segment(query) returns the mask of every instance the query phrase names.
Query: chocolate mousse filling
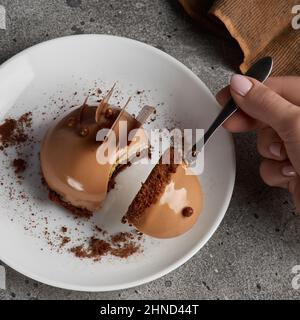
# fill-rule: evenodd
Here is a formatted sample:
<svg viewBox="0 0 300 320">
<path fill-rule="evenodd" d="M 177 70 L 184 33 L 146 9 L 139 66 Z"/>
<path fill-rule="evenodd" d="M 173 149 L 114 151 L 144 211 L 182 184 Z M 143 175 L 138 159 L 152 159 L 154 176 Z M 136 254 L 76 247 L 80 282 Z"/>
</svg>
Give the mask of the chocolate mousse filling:
<svg viewBox="0 0 300 320">
<path fill-rule="evenodd" d="M 48 196 L 49 200 L 50 200 L 60 206 L 61 206 L 73 214 L 78 217 L 86 218 L 90 218 L 93 214 L 93 212 L 83 208 L 79 208 L 74 206 L 70 203 L 66 202 L 67 201 L 62 200 L 61 196 L 54 191 L 50 189 L 49 188 L 49 192 Z"/>
<path fill-rule="evenodd" d="M 52 190 L 47 186 L 49 190 L 48 198 L 53 202 L 62 207 L 73 214 L 74 215 L 78 217 L 85 218 L 90 218 L 93 214 L 93 212 L 86 209 L 77 207 L 68 202 L 64 201 L 59 194 Z M 116 181 L 116 177 L 129 166 L 132 165 L 129 163 L 127 164 L 118 165 L 112 175 L 109 181 L 108 188 L 108 192 L 115 188 Z M 43 181 L 45 181 L 44 178 Z M 47 185 L 45 182 L 44 183 Z"/>
</svg>

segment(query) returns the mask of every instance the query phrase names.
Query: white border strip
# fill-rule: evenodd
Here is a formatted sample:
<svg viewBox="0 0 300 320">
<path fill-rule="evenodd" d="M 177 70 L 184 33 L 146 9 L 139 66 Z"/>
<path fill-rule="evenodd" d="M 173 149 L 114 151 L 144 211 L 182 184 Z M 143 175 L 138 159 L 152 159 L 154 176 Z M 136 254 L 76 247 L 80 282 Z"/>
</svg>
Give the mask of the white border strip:
<svg viewBox="0 0 300 320">
<path fill-rule="evenodd" d="M 5 267 L 0 265 L 0 290 L 6 290 L 6 272 Z"/>
</svg>

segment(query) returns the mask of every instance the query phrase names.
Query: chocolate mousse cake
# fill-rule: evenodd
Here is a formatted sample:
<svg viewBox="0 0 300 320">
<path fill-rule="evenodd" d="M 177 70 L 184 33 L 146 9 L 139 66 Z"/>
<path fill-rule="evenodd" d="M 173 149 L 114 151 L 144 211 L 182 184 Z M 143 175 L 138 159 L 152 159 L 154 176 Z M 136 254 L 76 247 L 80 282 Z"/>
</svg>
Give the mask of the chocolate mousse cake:
<svg viewBox="0 0 300 320">
<path fill-rule="evenodd" d="M 123 109 L 109 104 L 109 100 L 113 93 L 113 88 L 98 106 L 92 106 L 85 103 L 67 115 L 48 131 L 42 143 L 40 155 L 42 173 L 46 184 L 49 188 L 49 198 L 76 215 L 88 217 L 100 208 L 109 191 L 114 185 L 116 176 L 128 166 L 129 160 L 144 151 L 148 155 L 149 143 L 142 125 L 155 109 L 146 105 L 135 120 L 126 110 L 128 102 Z M 161 159 L 154 168 L 129 207 L 124 219 L 142 233 L 157 238 L 170 238 L 178 236 L 188 231 L 196 222 L 202 208 L 202 193 L 199 181 L 184 162 L 177 164 L 176 153 L 172 147 Z M 119 143 L 123 138 L 121 133 L 122 123 L 126 123 L 126 144 Z M 102 128 L 107 130 L 105 134 L 100 140 L 98 135 Z M 113 141 L 112 136 L 116 137 L 117 143 L 110 145 Z M 167 154 L 170 161 L 165 163 Z M 129 138 L 134 130 L 134 135 Z"/>
<path fill-rule="evenodd" d="M 98 106 L 91 106 L 85 103 L 67 115 L 48 131 L 43 141 L 40 154 L 41 168 L 44 179 L 50 190 L 49 198 L 78 216 L 90 216 L 100 208 L 109 190 L 113 186 L 115 177 L 128 164 L 128 160 L 137 153 L 148 148 L 148 139 L 141 126 L 146 114 L 150 115 L 154 108 L 149 107 L 144 110 L 142 117 L 135 119 L 125 110 L 126 106 L 122 109 L 108 104 L 113 92 L 114 87 Z M 118 140 L 119 125 L 122 120 L 127 123 L 126 146 L 114 148 L 114 161 L 102 161 L 100 154 L 101 148 L 105 149 L 109 143 L 110 132 L 115 132 Z M 97 141 L 97 135 L 101 129 L 106 129 L 107 134 L 103 141 Z M 128 133 L 136 129 L 136 136 L 127 143 Z"/>
<path fill-rule="evenodd" d="M 176 164 L 174 160 L 174 149 L 170 149 L 170 163 L 164 164 L 162 158 L 154 168 L 129 207 L 124 219 L 126 221 L 141 232 L 150 236 L 158 238 L 170 238 L 178 236 L 188 231 L 196 222 L 202 208 L 202 193 L 198 178 L 190 172 L 185 163 L 180 164 Z"/>
</svg>

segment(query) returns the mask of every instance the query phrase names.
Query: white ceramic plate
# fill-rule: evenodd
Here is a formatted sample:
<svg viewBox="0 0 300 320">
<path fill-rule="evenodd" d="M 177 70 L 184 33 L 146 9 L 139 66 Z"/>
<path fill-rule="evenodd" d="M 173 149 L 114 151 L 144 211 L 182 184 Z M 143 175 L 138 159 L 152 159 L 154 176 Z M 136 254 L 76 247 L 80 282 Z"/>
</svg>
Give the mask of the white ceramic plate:
<svg viewBox="0 0 300 320">
<path fill-rule="evenodd" d="M 117 80 L 117 96 L 112 99 L 114 103 L 122 102 L 132 95 L 133 99 L 129 111 L 135 113 L 146 103 L 158 106 L 156 120 L 149 126 L 156 127 L 178 125 L 182 128 L 207 128 L 219 110 L 215 99 L 201 80 L 182 64 L 168 55 L 152 47 L 136 41 L 117 37 L 102 35 L 83 35 L 57 39 L 37 45 L 18 54 L 0 67 L 0 118 L 16 117 L 28 111 L 33 111 L 33 137 L 38 142 L 45 133 L 57 111 L 61 114 L 74 104 L 80 104 L 89 90 L 99 87 L 106 90 Z M 229 204 L 235 180 L 235 160 L 234 147 L 230 136 L 221 128 L 206 148 L 205 159 L 205 171 L 200 178 L 204 193 L 204 210 L 197 223 L 190 232 L 175 239 L 161 241 L 147 238 L 143 244 L 144 252 L 123 260 L 118 258 L 106 257 L 99 262 L 77 259 L 65 249 L 58 253 L 48 245 L 44 233 L 46 226 L 51 234 L 63 226 L 67 226 L 73 238 L 91 235 L 91 222 L 80 224 L 79 231 L 74 231 L 78 223 L 63 210 L 48 201 L 46 192 L 40 184 L 38 153 L 39 142 L 30 147 L 24 145 L 23 150 L 30 165 L 21 185 L 16 184 L 13 170 L 8 163 L 15 157 L 13 149 L 8 150 L 8 157 L 0 153 L 1 172 L 0 177 L 4 184 L 1 188 L 0 201 L 0 259 L 14 269 L 29 277 L 50 285 L 68 289 L 86 291 L 104 291 L 121 289 L 136 286 L 158 278 L 177 268 L 193 256 L 209 239 L 215 231 L 223 218 Z M 109 232 L 120 231 L 121 227 L 119 221 L 137 190 L 151 168 L 131 167 L 118 178 L 118 187 L 109 195 L 102 214 L 94 219 Z M 19 191 L 26 193 L 26 201 L 16 195 Z M 9 191 L 10 182 L 14 189 L 12 196 Z M 144 92 L 136 95 L 137 90 Z"/>
</svg>

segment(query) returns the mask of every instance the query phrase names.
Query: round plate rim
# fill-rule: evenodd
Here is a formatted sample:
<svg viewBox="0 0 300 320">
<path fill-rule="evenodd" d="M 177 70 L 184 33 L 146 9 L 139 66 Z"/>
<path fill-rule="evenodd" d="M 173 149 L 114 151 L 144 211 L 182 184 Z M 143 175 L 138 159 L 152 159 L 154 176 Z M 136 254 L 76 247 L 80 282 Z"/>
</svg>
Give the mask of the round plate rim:
<svg viewBox="0 0 300 320">
<path fill-rule="evenodd" d="M 215 221 L 210 231 L 206 233 L 205 237 L 183 256 L 178 260 L 172 264 L 158 272 L 157 272 L 152 275 L 135 281 L 117 285 L 108 285 L 94 286 L 74 285 L 47 279 L 15 265 L 5 258 L 2 258 L 0 252 L 0 260 L 13 269 L 27 277 L 42 283 L 55 287 L 63 289 L 85 292 L 106 292 L 127 289 L 145 284 L 158 279 L 173 271 L 181 266 L 189 260 L 208 242 L 219 226 L 224 217 L 229 205 L 233 192 L 235 182 L 236 168 L 234 142 L 231 134 L 225 133 L 228 137 L 229 143 L 232 153 L 233 162 L 232 173 L 228 182 L 228 187 L 225 201 L 218 217 Z M 208 95 L 213 96 L 207 87 L 200 78 L 181 62 L 168 54 L 152 46 L 142 42 L 124 37 L 102 34 L 85 34 L 81 35 L 73 35 L 61 37 L 45 41 L 32 46 L 20 52 L 9 59 L 0 66 L 0 77 L 3 68 L 7 65 L 22 56 L 41 47 L 46 46 L 52 43 L 68 40 L 77 40 L 83 38 L 95 38 L 102 39 L 108 38 L 120 41 L 131 42 L 138 46 L 143 47 L 160 55 L 179 66 L 183 71 L 188 73 L 193 79 L 197 83 L 204 88 Z"/>
</svg>

